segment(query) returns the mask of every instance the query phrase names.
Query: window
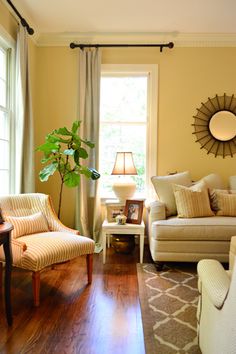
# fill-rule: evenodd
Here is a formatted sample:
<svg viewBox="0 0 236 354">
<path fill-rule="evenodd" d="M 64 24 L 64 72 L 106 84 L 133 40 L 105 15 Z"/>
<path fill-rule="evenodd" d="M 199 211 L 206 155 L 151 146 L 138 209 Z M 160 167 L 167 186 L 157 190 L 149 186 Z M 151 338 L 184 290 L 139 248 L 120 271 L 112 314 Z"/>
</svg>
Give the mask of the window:
<svg viewBox="0 0 236 354">
<path fill-rule="evenodd" d="M 11 173 L 13 161 L 12 162 L 11 156 L 12 147 L 12 126 L 11 121 L 12 111 L 11 107 L 12 107 L 11 75 L 12 71 L 11 62 L 11 50 L 7 44 L 0 38 L 0 149 L 1 153 L 0 166 L 0 195 L 7 194 L 13 191 L 12 189 L 13 183 L 12 179 L 13 173 Z"/>
<path fill-rule="evenodd" d="M 100 113 L 100 152 L 99 171 L 101 174 L 101 197 L 105 198 L 114 197 L 112 190 L 112 184 L 117 177 L 111 175 L 117 151 L 129 151 L 133 152 L 134 162 L 139 175 L 129 177 L 135 180 L 137 187 L 137 195 L 140 197 L 146 197 L 149 189 L 150 177 L 156 173 L 157 135 L 157 65 L 102 65 L 101 86 Z"/>
</svg>

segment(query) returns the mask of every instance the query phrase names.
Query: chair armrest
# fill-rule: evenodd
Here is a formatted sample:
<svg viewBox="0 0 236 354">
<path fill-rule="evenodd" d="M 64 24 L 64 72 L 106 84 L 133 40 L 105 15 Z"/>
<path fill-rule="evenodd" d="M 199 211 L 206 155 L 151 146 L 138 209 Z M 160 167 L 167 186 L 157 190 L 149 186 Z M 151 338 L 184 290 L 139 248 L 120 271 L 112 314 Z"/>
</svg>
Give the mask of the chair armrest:
<svg viewBox="0 0 236 354">
<path fill-rule="evenodd" d="M 230 247 L 229 258 L 229 268 L 232 272 L 234 264 L 235 263 L 236 251 L 236 236 L 233 236 L 231 239 Z"/>
<path fill-rule="evenodd" d="M 48 218 L 50 229 L 52 231 L 64 231 L 76 234 L 76 235 L 80 235 L 80 232 L 77 230 L 75 230 L 64 225 L 59 219 L 53 207 L 53 206 L 50 195 L 49 197 L 48 195 L 48 209 L 49 213 Z"/>
<path fill-rule="evenodd" d="M 149 219 L 151 223 L 158 220 L 165 220 L 166 218 L 166 207 L 164 203 L 160 201 L 156 200 L 154 201 L 152 201 L 147 204 L 147 208 L 149 215 Z"/>
<path fill-rule="evenodd" d="M 211 301 L 216 308 L 221 309 L 223 306 L 229 290 L 230 284 L 230 277 L 221 264 L 221 263 L 215 260 L 201 260 L 198 264 L 197 269 L 200 280 L 199 285 L 201 287 L 200 292 L 201 294 L 204 287 Z"/>
<path fill-rule="evenodd" d="M 13 265 L 19 265 L 20 262 L 24 252 L 27 250 L 27 247 L 25 243 L 20 241 L 21 240 L 11 238 L 12 257 L 13 261 Z M 5 261 L 5 257 L 3 249 L 3 247 L 0 247 L 0 259 L 4 261 Z"/>
</svg>

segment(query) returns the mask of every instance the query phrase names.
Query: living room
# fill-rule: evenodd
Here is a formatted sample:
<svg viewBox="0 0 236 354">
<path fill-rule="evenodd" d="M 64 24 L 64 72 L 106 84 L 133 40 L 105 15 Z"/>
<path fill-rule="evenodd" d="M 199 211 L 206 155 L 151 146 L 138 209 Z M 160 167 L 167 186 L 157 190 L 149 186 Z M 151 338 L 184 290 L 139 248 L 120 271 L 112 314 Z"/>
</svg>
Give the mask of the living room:
<svg viewBox="0 0 236 354">
<path fill-rule="evenodd" d="M 222 178 L 222 189 L 229 187 L 229 177 L 235 175 L 234 157 L 208 152 L 197 140 L 194 128 L 195 118 L 202 106 L 217 96 L 231 98 L 235 91 L 236 28 L 234 22 L 235 4 L 220 1 L 207 3 L 189 4 L 183 0 L 177 5 L 170 1 L 163 3 L 143 2 L 117 3 L 104 1 L 100 12 L 97 3 L 76 4 L 71 1 L 59 5 L 55 2 L 42 2 L 42 7 L 31 2 L 15 0 L 13 4 L 34 30 L 34 34 L 27 37 L 28 43 L 29 78 L 32 110 L 32 125 L 23 142 L 29 146 L 32 137 L 31 155 L 34 161 L 33 173 L 28 167 L 28 178 L 33 189 L 27 191 L 50 195 L 56 211 L 59 203 L 60 178 L 56 174 L 43 183 L 38 176 L 42 169 L 41 154 L 34 150 L 43 143 L 47 134 L 61 127 L 70 127 L 78 118 L 79 90 L 79 74 L 82 67 L 79 63 L 79 48 L 70 49 L 70 43 L 103 44 L 159 44 L 174 43 L 174 47 L 100 47 L 102 73 L 110 68 L 126 66 L 130 72 L 138 67 L 140 71 L 154 67 L 155 86 L 151 109 L 154 129 L 149 136 L 148 157 L 149 165 L 147 188 L 152 189 L 151 179 L 152 175 L 163 176 L 178 172 L 190 171 L 192 181 L 198 181 L 205 176 L 215 173 Z M 113 248 L 108 248 L 105 265 L 102 252 L 94 254 L 92 292 L 86 286 L 86 270 L 84 258 L 57 267 L 42 274 L 40 307 L 34 308 L 30 274 L 22 269 L 12 268 L 12 299 L 13 325 L 9 329 L 6 323 L 3 305 L 0 326 L 0 351 L 7 353 L 41 352 L 52 353 L 145 353 L 145 342 L 139 297 L 136 264 L 140 262 L 139 249 L 136 244 L 134 253 L 128 255 L 115 253 Z M 6 0 L 0 0 L 0 38 L 16 47 L 19 18 Z M 60 219 L 67 227 L 74 229 L 78 209 L 75 189 L 64 187 Z M 152 262 L 148 244 L 148 237 L 145 237 L 143 264 Z M 101 218 L 104 219 L 107 196 L 103 195 L 100 206 Z M 148 231 L 148 212 L 144 207 L 145 236 Z M 143 195 L 141 199 L 147 203 L 148 195 Z M 80 16 L 75 23 L 76 13 Z M 93 151 L 98 151 L 96 143 Z M 172 353 L 178 353 L 172 348 Z"/>
</svg>

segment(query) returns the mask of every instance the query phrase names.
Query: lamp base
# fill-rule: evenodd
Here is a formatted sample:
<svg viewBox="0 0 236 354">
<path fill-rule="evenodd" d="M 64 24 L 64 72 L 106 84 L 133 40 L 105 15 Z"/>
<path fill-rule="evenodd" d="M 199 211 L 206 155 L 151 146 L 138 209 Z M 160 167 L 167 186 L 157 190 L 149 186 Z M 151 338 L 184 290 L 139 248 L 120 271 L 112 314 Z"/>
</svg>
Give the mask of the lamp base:
<svg viewBox="0 0 236 354">
<path fill-rule="evenodd" d="M 120 202 L 123 202 L 127 200 L 132 198 L 136 190 L 136 186 L 135 182 L 129 181 L 130 182 L 123 181 L 119 181 L 121 182 L 115 182 L 112 187 L 113 190 L 117 198 Z"/>
</svg>

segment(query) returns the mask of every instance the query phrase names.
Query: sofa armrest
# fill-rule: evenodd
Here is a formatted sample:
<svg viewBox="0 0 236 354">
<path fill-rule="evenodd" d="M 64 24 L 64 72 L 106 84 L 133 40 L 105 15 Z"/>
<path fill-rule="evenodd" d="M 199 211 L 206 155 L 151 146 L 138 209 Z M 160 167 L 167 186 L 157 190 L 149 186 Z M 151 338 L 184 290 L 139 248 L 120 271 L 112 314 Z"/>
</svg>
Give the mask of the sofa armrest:
<svg viewBox="0 0 236 354">
<path fill-rule="evenodd" d="M 13 265 L 19 265 L 19 261 L 20 262 L 24 252 L 27 250 L 27 247 L 25 243 L 20 241 L 20 240 L 11 238 L 11 242 L 12 254 L 13 261 Z M 3 249 L 3 247 L 0 247 L 0 260 L 6 261 L 5 260 L 5 255 Z"/>
<path fill-rule="evenodd" d="M 198 264 L 197 269 L 200 280 L 199 285 L 201 287 L 200 292 L 201 294 L 204 287 L 211 301 L 216 308 L 221 309 L 223 306 L 229 290 L 230 284 L 230 277 L 221 264 L 221 263 L 215 260 L 201 260 Z"/>
<path fill-rule="evenodd" d="M 147 208 L 149 215 L 149 222 L 151 222 L 151 223 L 158 220 L 165 220 L 166 218 L 166 207 L 164 203 L 160 201 L 156 200 L 154 201 L 152 201 L 147 204 Z"/>
</svg>

